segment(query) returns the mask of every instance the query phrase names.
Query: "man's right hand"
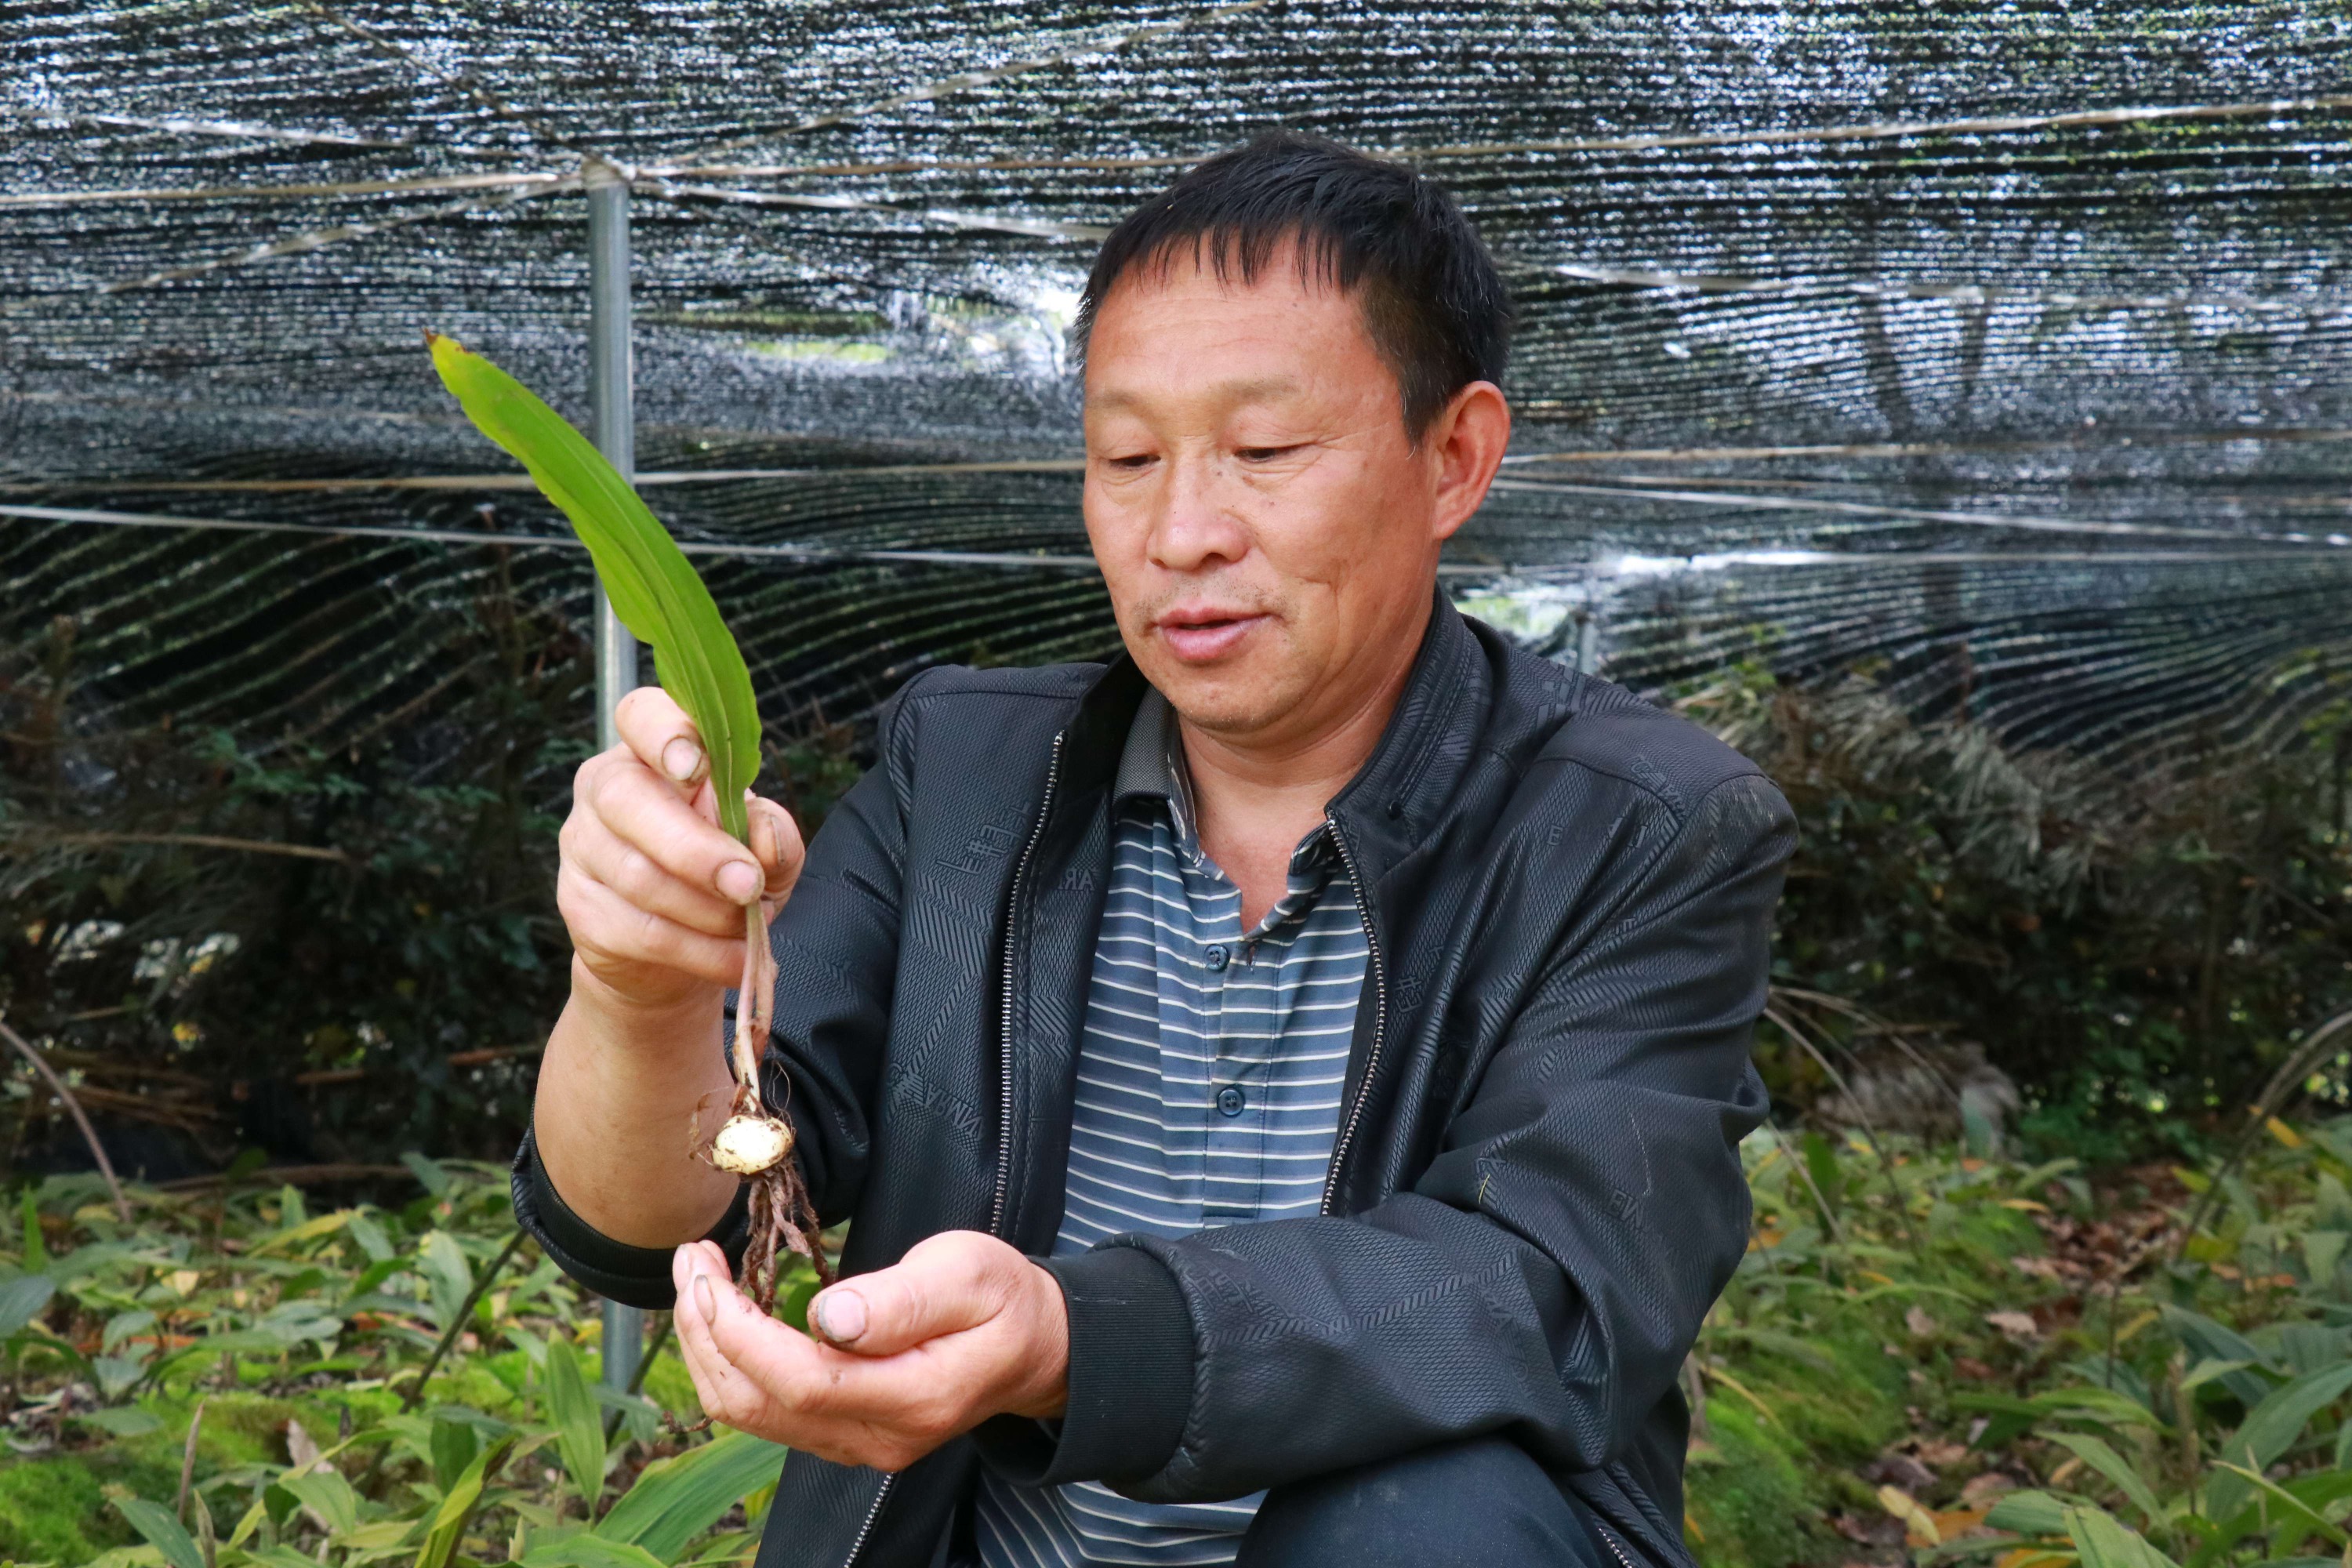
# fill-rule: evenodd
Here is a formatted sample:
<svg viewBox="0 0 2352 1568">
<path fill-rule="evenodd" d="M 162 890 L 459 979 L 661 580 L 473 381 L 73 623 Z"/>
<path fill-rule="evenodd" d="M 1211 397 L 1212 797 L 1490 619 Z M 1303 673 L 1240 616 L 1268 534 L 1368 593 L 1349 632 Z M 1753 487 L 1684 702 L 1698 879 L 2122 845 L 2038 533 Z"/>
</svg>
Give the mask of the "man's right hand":
<svg viewBox="0 0 2352 1568">
<path fill-rule="evenodd" d="M 562 830 L 557 902 L 573 943 L 573 1001 L 623 1013 L 672 1013 L 736 984 L 743 965 L 744 908 L 758 898 L 772 917 L 788 898 L 805 855 L 797 825 L 781 805 L 746 794 L 751 840 L 748 848 L 719 827 L 706 751 L 684 710 L 657 686 L 627 692 L 615 711 L 621 743 L 583 763 L 575 776 L 573 806 Z"/>
</svg>

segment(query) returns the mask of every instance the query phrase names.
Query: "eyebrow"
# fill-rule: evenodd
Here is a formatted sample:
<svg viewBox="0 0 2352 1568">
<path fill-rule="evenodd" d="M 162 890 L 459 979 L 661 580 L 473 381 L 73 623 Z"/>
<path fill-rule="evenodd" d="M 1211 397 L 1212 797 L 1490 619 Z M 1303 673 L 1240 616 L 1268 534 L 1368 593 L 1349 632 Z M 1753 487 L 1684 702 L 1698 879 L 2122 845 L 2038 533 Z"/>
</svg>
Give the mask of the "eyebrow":
<svg viewBox="0 0 2352 1568">
<path fill-rule="evenodd" d="M 1209 389 L 1209 395 L 1227 403 L 1244 403 L 1294 394 L 1301 389 L 1300 383 L 1288 375 L 1231 380 L 1219 383 Z M 1087 407 L 1117 410 L 1139 406 L 1144 400 L 1140 395 L 1114 388 L 1087 399 Z"/>
</svg>

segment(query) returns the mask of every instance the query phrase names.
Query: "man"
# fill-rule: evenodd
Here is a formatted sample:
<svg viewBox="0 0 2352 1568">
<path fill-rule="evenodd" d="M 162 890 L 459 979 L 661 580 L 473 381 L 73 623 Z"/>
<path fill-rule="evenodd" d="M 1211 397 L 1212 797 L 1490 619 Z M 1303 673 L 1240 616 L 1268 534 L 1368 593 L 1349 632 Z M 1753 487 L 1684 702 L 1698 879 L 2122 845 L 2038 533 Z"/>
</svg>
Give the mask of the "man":
<svg viewBox="0 0 2352 1568">
<path fill-rule="evenodd" d="M 670 1308 L 702 1403 L 718 1419 L 791 1445 L 761 1564 L 1310 1563 L 1681 1565 L 1682 1366 L 1704 1313 L 1745 1249 L 1749 1208 L 1735 1148 L 1766 1107 L 1747 1057 L 1791 817 L 1755 767 L 1704 733 L 1612 688 L 1519 651 L 1435 594 L 1440 547 L 1478 508 L 1507 445 L 1507 301 L 1494 265 L 1451 200 L 1404 169 L 1285 134 L 1208 161 L 1122 224 L 1106 243 L 1084 297 L 1086 521 L 1128 654 L 1107 667 L 925 671 L 882 711 L 877 762 L 803 854 L 786 814 L 757 801 L 751 850 L 717 831 L 697 737 L 658 690 L 631 694 L 619 746 L 580 769 L 559 894 L 578 952 L 514 1181 L 519 1214 L 573 1276 L 619 1300 Z M 775 1030 L 762 1079 L 826 1223 L 851 1220 L 839 1283 L 814 1300 L 806 1335 L 762 1316 L 728 1281 L 744 1221 L 734 1182 L 683 1156 L 680 1131 L 702 1097 L 720 1092 L 742 905 L 774 904 Z"/>
</svg>

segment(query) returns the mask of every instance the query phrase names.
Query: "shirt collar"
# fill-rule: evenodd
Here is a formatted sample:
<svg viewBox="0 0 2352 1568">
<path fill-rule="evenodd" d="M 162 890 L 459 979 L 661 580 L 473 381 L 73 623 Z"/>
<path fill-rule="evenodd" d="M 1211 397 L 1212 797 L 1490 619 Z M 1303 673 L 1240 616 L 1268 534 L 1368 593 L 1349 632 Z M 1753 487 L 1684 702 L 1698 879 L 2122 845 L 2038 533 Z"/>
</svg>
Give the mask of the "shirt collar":
<svg viewBox="0 0 2352 1568">
<path fill-rule="evenodd" d="M 1193 793 L 1174 709 L 1156 689 L 1147 688 L 1129 728 L 1120 757 L 1114 785 L 1114 807 L 1123 806 L 1129 799 L 1147 799 L 1160 803 L 1168 809 L 1179 841 L 1189 858 L 1199 858 Z"/>
<path fill-rule="evenodd" d="M 1131 800 L 1155 801 L 1167 808 L 1180 850 L 1190 862 L 1202 859 L 1193 790 L 1175 710 L 1156 689 L 1147 687 L 1129 728 L 1115 775 L 1113 804 L 1115 813 Z M 1303 837 L 1291 857 L 1290 870 L 1294 891 L 1317 886 L 1328 872 L 1328 822 L 1319 824 Z"/>
</svg>

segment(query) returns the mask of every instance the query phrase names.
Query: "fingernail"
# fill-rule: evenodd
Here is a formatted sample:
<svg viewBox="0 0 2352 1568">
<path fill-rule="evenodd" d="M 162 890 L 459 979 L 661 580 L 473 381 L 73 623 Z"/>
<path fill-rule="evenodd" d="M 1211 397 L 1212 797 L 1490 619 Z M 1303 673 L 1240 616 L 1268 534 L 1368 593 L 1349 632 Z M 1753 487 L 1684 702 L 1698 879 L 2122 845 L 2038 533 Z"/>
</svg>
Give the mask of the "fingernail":
<svg viewBox="0 0 2352 1568">
<path fill-rule="evenodd" d="M 715 1296 L 707 1275 L 698 1273 L 693 1279 L 693 1289 L 698 1308 L 706 1323 L 714 1322 L 716 1316 Z"/>
<path fill-rule="evenodd" d="M 695 742 L 684 737 L 677 737 L 667 744 L 662 754 L 664 770 L 677 782 L 685 783 L 696 776 L 702 763 L 702 751 Z"/>
<path fill-rule="evenodd" d="M 812 1315 L 820 1332 L 829 1341 L 837 1344 L 849 1344 L 861 1337 L 868 1327 L 867 1309 L 861 1297 L 853 1291 L 835 1291 L 820 1295 L 812 1303 Z"/>
<path fill-rule="evenodd" d="M 719 889 L 724 896 L 740 904 L 748 904 L 759 896 L 763 887 L 763 879 L 758 868 L 750 862 L 730 859 L 719 869 L 716 879 Z"/>
</svg>

